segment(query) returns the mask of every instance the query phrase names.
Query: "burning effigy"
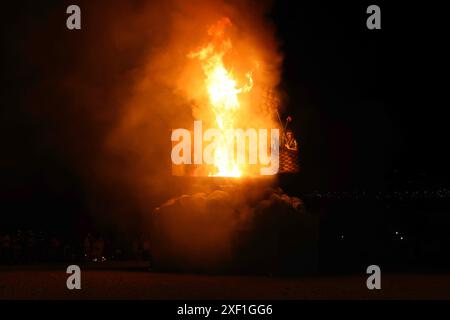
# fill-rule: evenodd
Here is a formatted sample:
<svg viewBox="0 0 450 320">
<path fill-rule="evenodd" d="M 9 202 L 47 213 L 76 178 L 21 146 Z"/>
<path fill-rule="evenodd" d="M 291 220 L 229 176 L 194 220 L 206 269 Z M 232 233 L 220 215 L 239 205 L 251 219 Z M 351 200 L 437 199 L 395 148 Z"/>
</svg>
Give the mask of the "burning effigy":
<svg viewBox="0 0 450 320">
<path fill-rule="evenodd" d="M 261 100 L 262 92 L 267 89 L 267 82 L 264 87 L 259 84 L 260 64 L 254 58 L 249 64 L 247 56 L 241 57 L 238 50 L 233 50 L 233 43 L 227 32 L 233 25 L 229 17 L 223 17 L 208 27 L 208 38 L 206 44 L 188 54 L 187 59 L 195 59 L 202 72 L 195 75 L 203 80 L 192 79 L 198 86 L 187 91 L 194 104 L 193 113 L 195 120 L 192 130 L 178 128 L 172 131 L 172 173 L 176 176 L 188 176 L 194 185 L 202 178 L 207 177 L 197 191 L 170 199 L 155 209 L 152 214 L 150 234 L 154 248 L 152 261 L 155 267 L 165 269 L 208 272 L 217 271 L 287 272 L 313 271 L 317 262 L 317 225 L 314 217 L 306 212 L 302 201 L 296 197 L 290 197 L 277 187 L 274 177 L 279 172 L 279 150 L 297 151 L 296 141 L 287 133 L 290 140 L 282 139 L 284 145 L 280 146 L 279 126 L 276 121 L 278 103 L 266 104 Z M 238 65 L 251 66 L 252 70 L 240 70 Z M 240 57 L 238 60 L 226 60 L 230 55 Z"/>
<path fill-rule="evenodd" d="M 143 227 L 151 240 L 152 265 L 163 270 L 188 270 L 205 272 L 242 270 L 274 272 L 278 270 L 312 270 L 317 261 L 316 239 L 317 225 L 314 217 L 307 212 L 299 198 L 289 196 L 276 186 L 284 132 L 277 113 L 282 104 L 278 87 L 280 81 L 282 56 L 272 27 L 265 19 L 266 8 L 249 1 L 218 1 L 200 1 L 197 6 L 181 1 L 170 2 L 165 10 L 167 19 L 156 19 L 155 26 L 147 36 L 151 40 L 144 66 L 134 70 L 135 80 L 129 97 L 121 108 L 119 120 L 107 141 L 108 167 L 102 166 L 105 176 L 114 177 L 130 194 L 149 221 Z M 144 14 L 140 26 L 146 26 L 149 21 Z"/>
</svg>

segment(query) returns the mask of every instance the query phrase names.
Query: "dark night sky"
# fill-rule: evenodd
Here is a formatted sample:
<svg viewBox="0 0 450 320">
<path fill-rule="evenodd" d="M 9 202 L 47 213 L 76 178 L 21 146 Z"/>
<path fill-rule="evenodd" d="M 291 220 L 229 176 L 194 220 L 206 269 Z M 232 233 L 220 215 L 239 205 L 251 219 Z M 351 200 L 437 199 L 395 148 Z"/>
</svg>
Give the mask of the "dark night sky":
<svg viewBox="0 0 450 320">
<path fill-rule="evenodd" d="M 346 2 L 298 1 L 295 5 L 290 1 L 275 2 L 270 17 L 275 24 L 285 58 L 283 67 L 282 88 L 286 94 L 285 113 L 294 115 L 294 128 L 301 143 L 303 172 L 298 181 L 304 190 L 343 190 L 364 188 L 381 190 L 404 181 L 422 179 L 431 187 L 435 184 L 448 186 L 449 177 L 447 147 L 447 102 L 440 99 L 447 83 L 442 61 L 445 56 L 443 31 L 438 24 L 444 22 L 437 17 L 443 10 L 437 6 L 427 5 L 415 6 L 409 2 L 393 4 L 378 3 L 382 10 L 382 30 L 370 31 L 365 28 L 365 8 L 373 2 Z M 33 41 L 32 30 L 38 30 L 48 11 L 66 7 L 57 1 L 14 1 L 2 8 L 2 86 L 1 137 L 2 150 L 1 165 L 1 203 L 5 210 L 27 211 L 34 208 L 50 207 L 49 214 L 56 218 L 60 208 L 76 213 L 84 208 L 84 188 L 80 178 L 67 159 L 69 155 L 61 154 L 46 130 L 58 121 L 57 117 L 49 118 L 48 123 L 34 116 L 26 102 L 26 96 L 48 75 L 45 70 L 33 67 L 33 61 L 23 49 L 29 41 Z M 70 61 L 49 66 L 48 74 L 54 76 L 70 70 Z M 44 48 L 44 43 L 39 52 L 57 58 L 59 54 L 70 57 L 57 45 Z M 60 37 L 61 29 L 45 25 L 46 40 Z M 49 88 L 43 101 L 63 99 Z M 33 215 L 27 215 L 28 221 L 33 221 Z M 37 110 L 46 105 L 34 105 Z M 64 24 L 64 15 L 58 23 Z M 63 64 L 66 69 L 59 70 Z"/>
<path fill-rule="evenodd" d="M 381 188 L 395 182 L 392 173 L 396 170 L 402 175 L 401 180 L 417 180 L 426 175 L 429 182 L 434 181 L 447 182 L 449 177 L 447 165 L 449 159 L 445 152 L 446 138 L 446 108 L 439 98 L 444 83 L 439 84 L 439 72 L 443 67 L 440 60 L 444 58 L 442 31 L 438 26 L 438 8 L 431 6 L 414 6 L 406 3 L 390 4 L 378 3 L 382 9 L 382 30 L 372 31 L 365 28 L 365 9 L 370 2 L 351 3 L 314 1 L 298 4 L 294 10 L 288 3 L 276 4 L 274 16 L 280 36 L 284 40 L 285 64 L 283 82 L 289 96 L 289 107 L 299 121 L 298 130 L 304 146 L 304 160 L 305 174 L 310 182 L 320 175 L 320 188 L 335 185 L 338 189 L 345 185 L 351 188 L 372 187 Z"/>
</svg>

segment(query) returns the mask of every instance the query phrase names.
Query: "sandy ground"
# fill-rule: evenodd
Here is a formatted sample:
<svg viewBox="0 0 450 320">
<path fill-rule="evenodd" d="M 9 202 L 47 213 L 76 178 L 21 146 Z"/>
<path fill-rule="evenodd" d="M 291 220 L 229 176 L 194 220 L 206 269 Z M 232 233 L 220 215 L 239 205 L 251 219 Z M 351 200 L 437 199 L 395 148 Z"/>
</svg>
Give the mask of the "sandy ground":
<svg viewBox="0 0 450 320">
<path fill-rule="evenodd" d="M 67 276 L 64 265 L 51 267 L 0 267 L 0 299 L 450 299 L 450 275 L 382 275 L 382 290 L 367 290 L 365 276 L 325 276 L 287 278 L 252 276 L 222 276 L 158 273 L 150 272 L 143 267 L 82 267 L 82 290 L 67 290 L 66 285 Z"/>
</svg>

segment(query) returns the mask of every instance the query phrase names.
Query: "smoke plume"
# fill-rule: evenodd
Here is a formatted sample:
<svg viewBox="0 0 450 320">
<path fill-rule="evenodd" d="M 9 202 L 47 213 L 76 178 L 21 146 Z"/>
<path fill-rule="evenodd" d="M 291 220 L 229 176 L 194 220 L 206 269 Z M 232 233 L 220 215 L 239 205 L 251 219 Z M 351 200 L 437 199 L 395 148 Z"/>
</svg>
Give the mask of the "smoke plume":
<svg viewBox="0 0 450 320">
<path fill-rule="evenodd" d="M 289 197 L 280 189 L 272 186 L 265 181 L 247 181 L 234 182 L 215 187 L 205 192 L 197 192 L 190 195 L 184 195 L 171 199 L 155 209 L 152 215 L 150 232 L 154 267 L 164 269 L 201 272 L 226 271 L 276 273 L 291 273 L 314 272 L 317 267 L 317 221 L 315 217 L 306 212 L 302 201 L 295 197 Z"/>
<path fill-rule="evenodd" d="M 257 85 L 251 98 L 255 99 L 264 88 L 276 88 L 280 75 L 281 57 L 272 27 L 265 17 L 270 5 L 256 1 L 173 1 L 116 0 L 105 3 L 89 1 L 78 1 L 82 14 L 82 29 L 78 31 L 67 31 L 61 12 L 65 12 L 64 3 L 58 4 L 52 11 L 30 19 L 28 36 L 22 49 L 29 57 L 28 65 L 39 74 L 44 75 L 32 87 L 28 104 L 33 115 L 42 120 L 39 137 L 54 150 L 82 176 L 88 194 L 92 195 L 95 211 L 99 211 L 103 203 L 115 203 L 110 207 L 103 209 L 106 220 L 113 219 L 114 212 L 120 211 L 119 217 L 130 211 L 147 212 L 160 202 L 176 194 L 172 186 L 170 151 L 171 147 L 170 135 L 173 128 L 189 128 L 195 118 L 200 118 L 206 109 L 201 105 L 205 98 L 202 92 L 204 75 L 198 61 L 189 58 L 188 54 L 203 45 L 208 38 L 207 28 L 224 17 L 230 19 L 229 37 L 233 39 L 233 48 L 229 55 L 233 62 L 230 66 L 238 77 L 248 70 L 253 71 Z M 256 110 L 251 118 L 257 121 L 262 110 Z M 40 26 L 36 31 L 34 25 Z"/>
</svg>

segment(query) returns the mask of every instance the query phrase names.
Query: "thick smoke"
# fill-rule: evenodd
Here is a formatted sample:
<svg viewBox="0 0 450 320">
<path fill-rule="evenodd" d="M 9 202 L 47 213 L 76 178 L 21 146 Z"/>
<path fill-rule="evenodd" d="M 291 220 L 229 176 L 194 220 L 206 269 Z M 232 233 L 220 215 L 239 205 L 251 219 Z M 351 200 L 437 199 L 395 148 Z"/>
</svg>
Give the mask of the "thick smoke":
<svg viewBox="0 0 450 320">
<path fill-rule="evenodd" d="M 153 247 L 153 265 L 158 268 L 175 270 L 208 272 L 217 271 L 260 272 L 266 273 L 281 272 L 299 273 L 304 272 L 315 272 L 317 265 L 317 222 L 314 216 L 306 212 L 302 202 L 299 198 L 286 196 L 282 190 L 257 180 L 253 181 L 228 182 L 221 186 L 216 186 L 205 192 L 198 192 L 191 195 L 182 195 L 166 202 L 152 212 L 150 233 Z"/>
<path fill-rule="evenodd" d="M 233 23 L 227 31 L 232 42 L 233 49 L 224 58 L 237 77 L 243 77 L 247 71 L 252 70 L 256 88 L 241 100 L 243 113 L 247 112 L 247 125 L 257 128 L 267 128 L 274 127 L 271 121 L 275 110 L 265 110 L 259 99 L 266 88 L 275 88 L 279 81 L 281 58 L 273 31 L 264 18 L 267 7 L 252 1 L 169 1 L 163 5 L 151 5 L 142 8 L 142 16 L 147 12 L 158 12 L 157 23 L 152 19 L 145 20 L 141 28 L 147 30 L 155 25 L 153 32 L 149 32 L 149 38 L 141 37 L 140 41 L 148 44 L 149 51 L 145 59 L 145 65 L 137 71 L 136 80 L 132 88 L 132 95 L 121 107 L 121 114 L 116 125 L 105 139 L 106 155 L 115 155 L 130 164 L 124 173 L 123 163 L 119 163 L 124 180 L 141 196 L 141 202 L 144 208 L 149 204 L 149 194 L 157 198 L 172 196 L 167 191 L 171 168 L 170 151 L 171 146 L 170 137 L 171 129 L 182 128 L 192 129 L 194 120 L 207 120 L 212 118 L 204 82 L 205 77 L 200 61 L 188 57 L 191 53 L 209 41 L 207 29 L 225 16 Z M 112 163 L 112 171 L 117 173 L 117 163 Z M 252 100 L 251 107 L 245 108 L 246 100 Z"/>
<path fill-rule="evenodd" d="M 241 72 L 236 72 L 238 77 L 248 70 L 254 70 L 255 86 L 253 100 L 265 88 L 274 88 L 279 81 L 281 60 L 273 30 L 264 17 L 268 7 L 256 1 L 181 1 L 114 1 L 106 6 L 89 2 L 80 5 L 85 13 L 84 28 L 86 33 L 84 47 L 78 59 L 81 69 L 68 77 L 66 89 L 77 94 L 69 108 L 69 114 L 82 123 L 68 135 L 77 135 L 81 130 L 83 142 L 74 141 L 74 153 L 80 154 L 80 147 L 89 148 L 76 163 L 96 186 L 116 186 L 112 192 L 129 195 L 142 211 L 147 211 L 163 199 L 174 195 L 166 185 L 171 184 L 170 133 L 173 128 L 191 128 L 194 119 L 201 119 L 205 109 L 204 75 L 199 62 L 188 58 L 188 54 L 208 41 L 207 28 L 223 17 L 228 17 L 233 24 L 229 31 L 234 50 L 229 54 L 233 62 L 230 67 Z M 255 121 L 267 118 L 268 110 L 256 110 L 251 118 Z M 258 101 L 254 101 L 253 106 L 259 107 Z M 87 138 L 93 133 L 96 139 Z M 260 127 L 260 123 L 254 123 L 254 127 Z"/>
<path fill-rule="evenodd" d="M 180 192 L 171 176 L 170 141 L 171 130 L 175 128 L 189 128 L 198 116 L 203 96 L 197 88 L 203 87 L 201 66 L 197 61 L 188 58 L 188 54 L 208 41 L 207 28 L 222 18 L 227 16 L 233 24 L 229 31 L 235 50 L 229 54 L 234 63 L 230 65 L 239 77 L 247 70 L 254 70 L 255 96 L 261 88 L 274 88 L 279 82 L 281 59 L 273 28 L 264 17 L 270 5 L 259 1 L 227 1 L 213 0 L 191 1 L 178 0 L 158 1 L 139 0 L 89 1 L 77 1 L 82 13 L 82 30 L 70 31 L 65 28 L 65 9 L 71 2 L 49 2 L 43 11 L 37 3 L 35 10 L 38 14 L 24 17 L 18 49 L 24 58 L 23 68 L 37 76 L 26 79 L 25 105 L 36 124 L 37 147 L 47 150 L 81 177 L 90 211 L 104 222 L 126 227 L 142 213 L 149 212 L 157 205 Z"/>
</svg>

